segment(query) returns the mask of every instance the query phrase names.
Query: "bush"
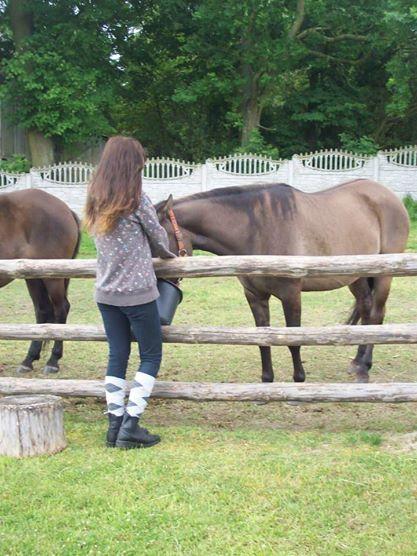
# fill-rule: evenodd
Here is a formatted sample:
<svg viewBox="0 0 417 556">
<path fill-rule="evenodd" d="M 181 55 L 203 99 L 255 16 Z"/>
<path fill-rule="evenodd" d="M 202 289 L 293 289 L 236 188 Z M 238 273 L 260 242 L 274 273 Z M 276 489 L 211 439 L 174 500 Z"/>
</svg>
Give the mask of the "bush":
<svg viewBox="0 0 417 556">
<path fill-rule="evenodd" d="M 407 195 L 404 199 L 404 204 L 408 212 L 409 216 L 411 220 L 417 221 L 417 200 L 413 199 L 411 195 Z"/>
<path fill-rule="evenodd" d="M 254 129 L 251 133 L 249 143 L 243 147 L 236 149 L 236 153 L 250 153 L 256 155 L 266 156 L 275 159 L 279 159 L 279 152 L 277 148 L 267 143 L 263 137 L 259 129 Z"/>
<path fill-rule="evenodd" d="M 30 171 L 30 162 L 22 155 L 16 154 L 5 160 L 0 160 L 0 172 L 12 173 L 13 174 L 21 173 L 25 173 Z"/>
<path fill-rule="evenodd" d="M 347 133 L 340 133 L 339 137 L 342 149 L 356 153 L 364 155 L 374 155 L 379 151 L 379 147 L 372 138 L 368 136 L 364 136 L 357 138 L 353 137 Z"/>
</svg>

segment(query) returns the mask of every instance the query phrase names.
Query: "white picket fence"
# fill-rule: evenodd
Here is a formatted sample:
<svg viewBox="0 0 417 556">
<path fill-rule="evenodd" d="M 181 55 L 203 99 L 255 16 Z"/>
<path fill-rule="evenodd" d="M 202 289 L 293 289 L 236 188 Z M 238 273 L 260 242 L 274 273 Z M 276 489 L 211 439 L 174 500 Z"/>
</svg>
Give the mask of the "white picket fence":
<svg viewBox="0 0 417 556">
<path fill-rule="evenodd" d="M 380 152 L 375 156 L 366 156 L 344 151 L 334 150 L 320 151 L 293 156 L 291 160 L 274 160 L 267 157 L 248 154 L 238 154 L 216 159 L 209 159 L 203 164 L 199 164 L 166 158 L 153 158 L 148 161 L 144 170 L 144 188 L 155 203 L 166 198 L 171 194 L 176 198 L 195 193 L 225 186 L 280 182 L 287 183 L 307 192 L 312 192 L 324 189 L 352 179 L 363 178 L 373 179 L 389 187 L 400 197 L 410 195 L 417 199 L 417 145 Z M 43 168 L 33 168 L 28 174 L 12 174 L 0 173 L 0 191 L 10 191 L 28 188 L 40 188 L 62 199 L 78 213 L 82 212 L 85 200 L 87 184 L 94 170 L 94 166 L 79 162 L 67 162 Z"/>
</svg>

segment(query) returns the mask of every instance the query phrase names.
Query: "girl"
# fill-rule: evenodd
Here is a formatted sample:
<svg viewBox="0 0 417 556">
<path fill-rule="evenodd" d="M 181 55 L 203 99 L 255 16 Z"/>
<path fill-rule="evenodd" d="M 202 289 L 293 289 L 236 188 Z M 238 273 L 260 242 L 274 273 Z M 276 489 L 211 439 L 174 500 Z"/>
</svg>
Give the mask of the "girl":
<svg viewBox="0 0 417 556">
<path fill-rule="evenodd" d="M 162 341 L 160 321 L 156 301 L 159 296 L 151 256 L 166 258 L 176 257 L 169 251 L 167 233 L 160 225 L 154 208 L 148 196 L 142 192 L 142 171 L 146 158 L 142 145 L 133 138 L 117 136 L 109 139 L 88 189 L 85 222 L 87 230 L 94 236 L 98 255 L 95 299 L 101 313 L 109 345 L 109 355 L 105 386 L 109 426 L 106 440 L 107 446 L 116 446 L 122 448 L 135 448 L 153 446 L 161 439 L 137 424 L 146 406 L 160 366 L 162 353 Z M 126 408 L 124 402 L 126 380 L 125 379 L 131 345 L 131 329 L 139 345 L 140 365 L 136 373 Z"/>
</svg>

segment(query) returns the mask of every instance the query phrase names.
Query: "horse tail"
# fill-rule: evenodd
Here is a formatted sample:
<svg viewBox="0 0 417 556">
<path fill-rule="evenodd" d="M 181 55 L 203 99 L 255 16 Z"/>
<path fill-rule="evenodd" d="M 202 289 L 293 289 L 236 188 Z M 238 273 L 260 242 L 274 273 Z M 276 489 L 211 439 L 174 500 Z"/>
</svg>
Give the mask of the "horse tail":
<svg viewBox="0 0 417 556">
<path fill-rule="evenodd" d="M 357 325 L 360 319 L 360 314 L 358 302 L 356 301 L 350 315 L 345 324 L 350 325 Z M 370 276 L 367 280 L 371 293 L 375 292 L 374 291 L 374 278 Z"/>
<path fill-rule="evenodd" d="M 81 224 L 80 220 L 78 216 L 75 212 L 71 210 L 71 213 L 75 221 L 77 227 L 78 233 L 76 244 L 72 255 L 72 259 L 76 258 L 79 252 L 82 237 L 81 228 Z M 65 291 L 67 292 L 69 284 L 69 280 L 67 277 L 64 281 L 65 285 Z"/>
<path fill-rule="evenodd" d="M 79 218 L 77 214 L 73 211 L 71 211 L 72 214 L 77 226 L 78 234 L 76 245 L 72 256 L 73 259 L 77 257 L 79 251 L 81 240 L 82 235 L 81 232 L 81 223 Z"/>
</svg>

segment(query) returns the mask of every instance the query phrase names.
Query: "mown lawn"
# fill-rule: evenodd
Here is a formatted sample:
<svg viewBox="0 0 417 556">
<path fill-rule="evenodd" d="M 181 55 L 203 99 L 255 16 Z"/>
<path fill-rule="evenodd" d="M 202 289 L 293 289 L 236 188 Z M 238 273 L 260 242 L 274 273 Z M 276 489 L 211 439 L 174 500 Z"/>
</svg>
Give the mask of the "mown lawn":
<svg viewBox="0 0 417 556">
<path fill-rule="evenodd" d="M 163 442 L 151 450 L 126 453 L 101 447 L 105 430 L 104 403 L 93 400 L 66 401 L 66 428 L 69 446 L 62 454 L 20 461 L 0 457 L 0 555 L 77 554 L 152 554 L 355 555 L 413 555 L 417 553 L 417 501 L 416 472 L 417 460 L 416 407 L 412 404 L 310 404 L 196 403 L 177 401 L 152 401 L 146 416 L 146 425 L 163 436 Z M 166 345 L 160 378 L 172 380 L 231 381 L 260 381 L 260 363 L 257 347 Z M 185 297 L 175 323 L 246 326 L 252 325 L 252 318 L 236 279 L 213 278 L 183 281 Z M 345 373 L 355 348 L 311 347 L 302 350 L 309 381 L 345 382 L 352 379 Z M 376 346 L 373 381 L 416 381 L 417 348 L 413 346 Z M 87 342 L 67 342 L 60 377 L 102 378 L 106 360 L 106 344 Z M 347 290 L 304 295 L 303 318 L 304 325 L 328 325 L 343 322 L 353 301 Z M 387 322 L 417 322 L 416 278 L 395 279 L 387 311 Z M 17 280 L 0 291 L 0 322 L 33 322 L 32 308 L 23 283 Z M 73 280 L 70 289 L 72 323 L 99 323 L 99 317 L 92 299 L 93 281 Z M 27 349 L 27 342 L 0 342 L 0 376 L 13 376 Z M 273 355 L 277 380 L 291 381 L 291 360 L 286 348 L 274 348 Z M 273 302 L 273 324 L 283 323 L 281 307 Z M 84 237 L 80 256 L 93 256 L 92 244 Z M 417 251 L 417 227 L 414 223 L 408 249 Z M 41 363 L 32 376 L 41 378 Z"/>
</svg>

